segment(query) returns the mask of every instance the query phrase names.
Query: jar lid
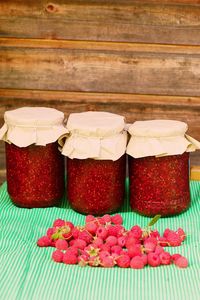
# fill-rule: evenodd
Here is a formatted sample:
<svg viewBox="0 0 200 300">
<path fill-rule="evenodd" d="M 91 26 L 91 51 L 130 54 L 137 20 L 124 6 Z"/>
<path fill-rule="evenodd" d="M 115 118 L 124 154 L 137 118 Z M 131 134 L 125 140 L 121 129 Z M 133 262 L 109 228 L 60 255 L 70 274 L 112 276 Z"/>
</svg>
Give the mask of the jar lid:
<svg viewBox="0 0 200 300">
<path fill-rule="evenodd" d="M 23 126 L 27 127 L 31 126 L 38 127 L 53 125 L 62 125 L 64 118 L 64 113 L 53 108 L 41 107 L 23 107 L 14 110 L 8 111 L 6 111 L 4 115 L 4 119 L 7 125 L 16 126 Z"/>
<path fill-rule="evenodd" d="M 130 126 L 128 130 L 130 134 L 135 136 L 154 137 L 166 137 L 184 135 L 188 128 L 188 125 L 185 123 L 180 121 L 170 120 L 149 120 L 145 121 L 137 121 Z"/>
<path fill-rule="evenodd" d="M 45 145 L 49 143 L 55 142 L 60 136 L 68 132 L 63 123 L 64 119 L 64 114 L 60 111 L 53 108 L 39 107 L 23 107 L 17 109 L 5 112 L 4 117 L 5 123 L 0 130 L 0 139 L 1 139 L 9 143 L 12 143 L 20 147 L 24 147 L 28 146 L 32 144 L 41 145 Z"/>
<path fill-rule="evenodd" d="M 131 135 L 127 148 L 126 153 L 135 158 L 140 158 L 150 156 L 159 156 L 176 155 L 181 154 L 185 152 L 190 152 L 200 148 L 200 143 L 194 139 L 189 136 L 185 134 L 188 128 L 187 124 L 183 122 L 174 120 L 150 120 L 146 121 L 137 121 L 130 126 L 128 130 Z"/>
<path fill-rule="evenodd" d="M 66 125 L 69 132 L 87 136 L 103 137 L 112 135 L 121 132 L 124 128 L 125 124 L 124 119 L 124 117 L 116 114 L 107 112 L 87 111 L 88 112 L 74 113 L 70 114 Z"/>
<path fill-rule="evenodd" d="M 87 112 L 77 113 L 73 113 L 69 116 L 67 124 L 67 128 L 70 134 L 62 148 L 62 154 L 72 159 L 74 158 L 81 159 L 93 158 L 94 159 L 106 159 L 114 161 L 118 159 L 124 154 L 126 150 L 127 140 L 127 133 L 124 129 L 125 125 L 124 117 L 119 115 L 107 112 L 99 112 L 89 111 Z"/>
</svg>

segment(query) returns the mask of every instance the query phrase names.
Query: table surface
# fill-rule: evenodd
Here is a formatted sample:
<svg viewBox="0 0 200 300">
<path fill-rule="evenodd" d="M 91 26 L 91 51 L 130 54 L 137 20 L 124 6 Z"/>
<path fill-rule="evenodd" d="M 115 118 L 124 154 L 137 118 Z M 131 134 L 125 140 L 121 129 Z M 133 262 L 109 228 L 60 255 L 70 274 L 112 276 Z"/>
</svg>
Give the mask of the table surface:
<svg viewBox="0 0 200 300">
<path fill-rule="evenodd" d="M 7 193 L 6 182 L 0 188 L 0 300 L 29 300 L 33 299 L 38 300 L 60 300 L 64 299 L 77 300 L 125 300 L 155 299 L 196 300 L 200 299 L 200 286 L 199 282 L 200 266 L 199 236 L 200 228 L 200 182 L 192 181 L 190 185 L 191 189 L 191 206 L 188 211 L 175 217 L 161 218 L 155 226 L 162 233 L 166 227 L 176 230 L 180 226 L 187 232 L 187 238 L 180 247 L 168 248 L 169 253 L 179 253 L 187 257 L 189 261 L 189 267 L 185 269 L 179 269 L 175 265 L 161 266 L 154 268 L 148 266 L 141 270 L 113 268 L 103 268 L 72 266 L 56 263 L 51 260 L 51 254 L 55 248 L 39 248 L 36 244 L 38 238 L 45 234 L 47 228 L 51 226 L 55 219 L 60 218 L 71 221 L 75 224 L 84 224 L 85 216 L 73 211 L 64 198 L 60 207 L 30 209 L 20 208 L 13 205 Z M 127 229 L 136 224 L 145 227 L 151 219 L 139 215 L 131 211 L 127 199 L 120 212 L 124 219 L 124 225 Z"/>
</svg>

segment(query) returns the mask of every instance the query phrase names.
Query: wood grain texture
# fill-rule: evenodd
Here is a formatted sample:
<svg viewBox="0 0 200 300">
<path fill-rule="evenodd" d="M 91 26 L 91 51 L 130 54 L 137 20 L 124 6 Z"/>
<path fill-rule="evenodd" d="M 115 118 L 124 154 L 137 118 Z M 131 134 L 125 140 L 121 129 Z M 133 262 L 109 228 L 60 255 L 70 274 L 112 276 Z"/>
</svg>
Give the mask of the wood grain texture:
<svg viewBox="0 0 200 300">
<path fill-rule="evenodd" d="M 169 1 L 133 1 L 129 0 L 119 1 L 91 1 L 87 0 L 81 1 L 57 0 L 49 2 L 45 0 L 31 1 L 0 0 L 0 37 L 6 37 L 39 38 L 79 40 L 111 41 L 153 43 L 180 44 L 185 44 L 200 45 L 200 1 L 189 0 Z"/>
<path fill-rule="evenodd" d="M 0 67 L 1 71 L 0 78 L 0 84 L 1 88 L 33 89 L 39 90 L 81 91 L 111 93 L 128 93 L 168 95 L 200 96 L 200 46 L 178 46 L 143 44 L 120 43 L 61 41 L 27 40 L 5 39 L 0 39 Z"/>
</svg>

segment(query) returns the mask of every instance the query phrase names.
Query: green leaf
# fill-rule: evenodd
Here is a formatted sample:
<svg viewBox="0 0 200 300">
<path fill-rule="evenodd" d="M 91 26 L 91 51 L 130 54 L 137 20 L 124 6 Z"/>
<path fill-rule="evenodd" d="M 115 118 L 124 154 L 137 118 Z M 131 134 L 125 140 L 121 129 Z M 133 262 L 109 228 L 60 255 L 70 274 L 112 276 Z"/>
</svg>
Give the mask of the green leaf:
<svg viewBox="0 0 200 300">
<path fill-rule="evenodd" d="M 152 226 L 160 219 L 161 215 L 157 215 L 155 216 L 154 216 L 152 220 L 148 223 L 148 227 L 151 227 Z"/>
</svg>

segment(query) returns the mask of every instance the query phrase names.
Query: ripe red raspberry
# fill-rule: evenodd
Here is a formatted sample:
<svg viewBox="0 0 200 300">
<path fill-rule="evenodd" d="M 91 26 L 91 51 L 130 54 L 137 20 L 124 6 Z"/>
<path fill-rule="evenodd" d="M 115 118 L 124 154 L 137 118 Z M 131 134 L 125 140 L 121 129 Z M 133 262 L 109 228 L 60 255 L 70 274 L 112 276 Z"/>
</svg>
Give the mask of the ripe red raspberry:
<svg viewBox="0 0 200 300">
<path fill-rule="evenodd" d="M 83 250 L 87 245 L 86 241 L 85 241 L 81 239 L 75 239 L 73 245 L 73 247 L 75 247 L 79 249 Z"/>
<path fill-rule="evenodd" d="M 126 238 L 126 243 L 125 244 L 126 248 L 129 248 L 134 245 L 138 244 L 138 239 L 137 241 L 134 237 L 130 237 L 128 236 L 127 240 Z"/>
<path fill-rule="evenodd" d="M 65 221 L 61 219 L 56 219 L 53 223 L 53 227 L 61 227 L 65 225 Z"/>
<path fill-rule="evenodd" d="M 74 228 L 74 224 L 73 223 L 69 221 L 65 221 L 65 222 L 64 226 L 68 226 L 71 230 Z"/>
<path fill-rule="evenodd" d="M 160 236 L 160 232 L 159 234 L 158 230 L 154 230 L 152 231 L 151 231 L 149 235 L 150 237 L 159 238 Z"/>
<path fill-rule="evenodd" d="M 85 223 L 94 222 L 96 218 L 92 215 L 87 215 L 85 219 Z"/>
<path fill-rule="evenodd" d="M 163 247 L 169 246 L 169 244 L 168 240 L 164 237 L 159 237 L 158 240 L 158 245 L 162 246 Z"/>
<path fill-rule="evenodd" d="M 78 238 L 83 240 L 88 244 L 92 242 L 93 237 L 90 233 L 85 230 L 79 232 Z"/>
<path fill-rule="evenodd" d="M 168 234 L 172 231 L 168 228 L 167 228 L 164 230 L 163 237 L 167 238 Z"/>
<path fill-rule="evenodd" d="M 159 258 L 160 256 L 160 261 L 162 265 L 169 265 L 171 262 L 171 257 L 170 253 L 163 251 L 165 252 L 160 253 Z"/>
<path fill-rule="evenodd" d="M 55 247 L 60 250 L 66 250 L 68 247 L 68 242 L 66 240 L 58 239 L 55 244 Z"/>
<path fill-rule="evenodd" d="M 115 246 L 112 246 L 110 250 L 112 254 L 115 253 L 119 255 L 121 253 L 122 249 L 123 248 L 118 245 L 113 245 Z"/>
<path fill-rule="evenodd" d="M 106 251 L 110 252 L 111 250 L 111 249 L 110 245 L 106 244 L 103 244 L 98 247 L 102 250 L 100 251 Z"/>
<path fill-rule="evenodd" d="M 77 227 L 75 227 L 73 228 L 71 234 L 72 232 L 72 238 L 77 239 L 79 237 L 80 231 Z"/>
<path fill-rule="evenodd" d="M 112 236 L 108 236 L 105 241 L 106 243 L 107 244 L 112 247 L 112 246 L 116 245 L 118 241 L 117 238 L 118 237 Z"/>
<path fill-rule="evenodd" d="M 122 247 L 125 247 L 127 237 L 126 239 L 126 236 L 120 236 L 122 237 L 118 237 L 118 245 Z"/>
<path fill-rule="evenodd" d="M 122 254 L 124 255 L 120 255 L 116 260 L 117 265 L 122 268 L 128 268 L 130 265 L 130 257 L 126 254 Z"/>
<path fill-rule="evenodd" d="M 130 267 L 136 269 L 140 269 L 144 268 L 144 264 L 143 260 L 141 256 L 136 256 L 132 258 L 130 262 Z"/>
<path fill-rule="evenodd" d="M 175 232 L 180 236 L 182 242 L 183 241 L 184 241 L 186 237 L 186 235 L 183 229 L 181 228 L 177 228 L 179 229 Z"/>
<path fill-rule="evenodd" d="M 175 265 L 180 268 L 187 268 L 188 266 L 188 262 L 187 258 L 183 257 L 185 256 L 180 256 L 182 257 L 177 258 L 174 262 Z"/>
<path fill-rule="evenodd" d="M 143 242 L 144 244 L 150 242 L 148 243 L 153 243 L 156 247 L 158 243 L 158 239 L 154 237 L 148 237 L 144 239 Z"/>
<path fill-rule="evenodd" d="M 117 214 L 111 217 L 111 222 L 115 225 L 122 225 L 123 221 L 123 219 L 121 215 L 119 214 Z"/>
<path fill-rule="evenodd" d="M 106 214 L 100 218 L 103 220 L 104 224 L 112 222 L 111 221 L 111 216 L 108 214 Z"/>
<path fill-rule="evenodd" d="M 108 235 L 108 231 L 104 226 L 100 226 L 97 228 L 96 235 L 104 240 L 105 240 Z"/>
<path fill-rule="evenodd" d="M 77 255 L 74 254 L 69 252 L 70 251 L 66 251 L 66 252 L 63 257 L 63 263 L 68 264 L 76 264 L 78 263 L 78 259 Z"/>
<path fill-rule="evenodd" d="M 109 267 L 114 267 L 115 263 L 113 257 L 111 256 L 105 256 L 101 261 L 101 266 L 104 267 L 111 268 Z"/>
<path fill-rule="evenodd" d="M 97 225 L 95 223 L 89 222 L 90 223 L 86 223 L 85 228 L 90 234 L 95 235 L 97 229 Z"/>
<path fill-rule="evenodd" d="M 167 238 L 167 242 L 168 240 L 169 245 L 173 247 L 180 246 L 182 241 L 181 240 L 180 236 L 176 233 L 171 231 L 168 235 Z"/>
<path fill-rule="evenodd" d="M 131 231 L 133 237 L 137 239 L 140 239 L 142 236 L 142 230 L 140 226 L 136 225 L 132 227 L 130 231 Z"/>
<path fill-rule="evenodd" d="M 132 258 L 136 256 L 141 256 L 142 254 L 142 252 L 141 245 L 133 245 L 128 248 L 126 249 L 128 249 L 127 254 L 128 254 L 130 258 Z"/>
<path fill-rule="evenodd" d="M 173 262 L 177 260 L 177 259 L 181 257 L 181 254 L 173 254 L 171 257 L 171 259 Z"/>
<path fill-rule="evenodd" d="M 145 240 L 144 245 L 145 254 L 146 252 L 147 254 L 151 252 L 154 252 L 156 247 L 157 246 L 153 243 L 148 241 L 146 242 Z"/>
<path fill-rule="evenodd" d="M 70 247 L 66 250 L 65 254 L 66 253 L 67 253 L 71 255 L 72 254 L 76 256 L 78 256 L 79 252 L 78 254 L 78 248 L 76 247 L 72 247 L 74 246 Z"/>
<path fill-rule="evenodd" d="M 147 265 L 148 261 L 148 259 L 147 254 L 142 254 L 142 257 L 141 255 L 144 265 Z"/>
<path fill-rule="evenodd" d="M 154 251 L 155 253 L 159 255 L 163 252 L 164 252 L 164 248 L 162 246 L 158 245 L 157 245 Z"/>
<path fill-rule="evenodd" d="M 52 260 L 56 262 L 60 262 L 59 263 L 63 261 L 63 256 L 64 256 L 63 252 L 59 250 L 55 250 L 52 254 Z"/>
<path fill-rule="evenodd" d="M 150 253 L 147 255 L 148 263 L 149 265 L 153 267 L 156 267 L 160 265 L 160 259 L 159 255 L 158 255 L 154 253 Z"/>
<path fill-rule="evenodd" d="M 54 228 L 48 228 L 46 232 L 46 234 L 51 240 L 51 236 L 55 233 L 56 229 Z"/>
<path fill-rule="evenodd" d="M 104 259 L 106 257 L 110 256 L 110 252 L 106 251 L 102 250 L 104 251 L 100 251 L 99 256 L 100 260 Z"/>
<path fill-rule="evenodd" d="M 78 264 L 83 267 L 84 265 L 85 267 L 88 263 L 89 257 L 87 254 L 83 254 L 79 256 L 78 257 Z"/>
<path fill-rule="evenodd" d="M 49 247 L 51 244 L 51 239 L 47 236 L 42 236 L 42 237 L 38 239 L 37 244 L 39 247 Z"/>
<path fill-rule="evenodd" d="M 102 245 L 103 245 L 103 239 L 99 237 L 95 237 L 93 241 L 93 245 L 94 244 L 98 247 Z"/>
</svg>

